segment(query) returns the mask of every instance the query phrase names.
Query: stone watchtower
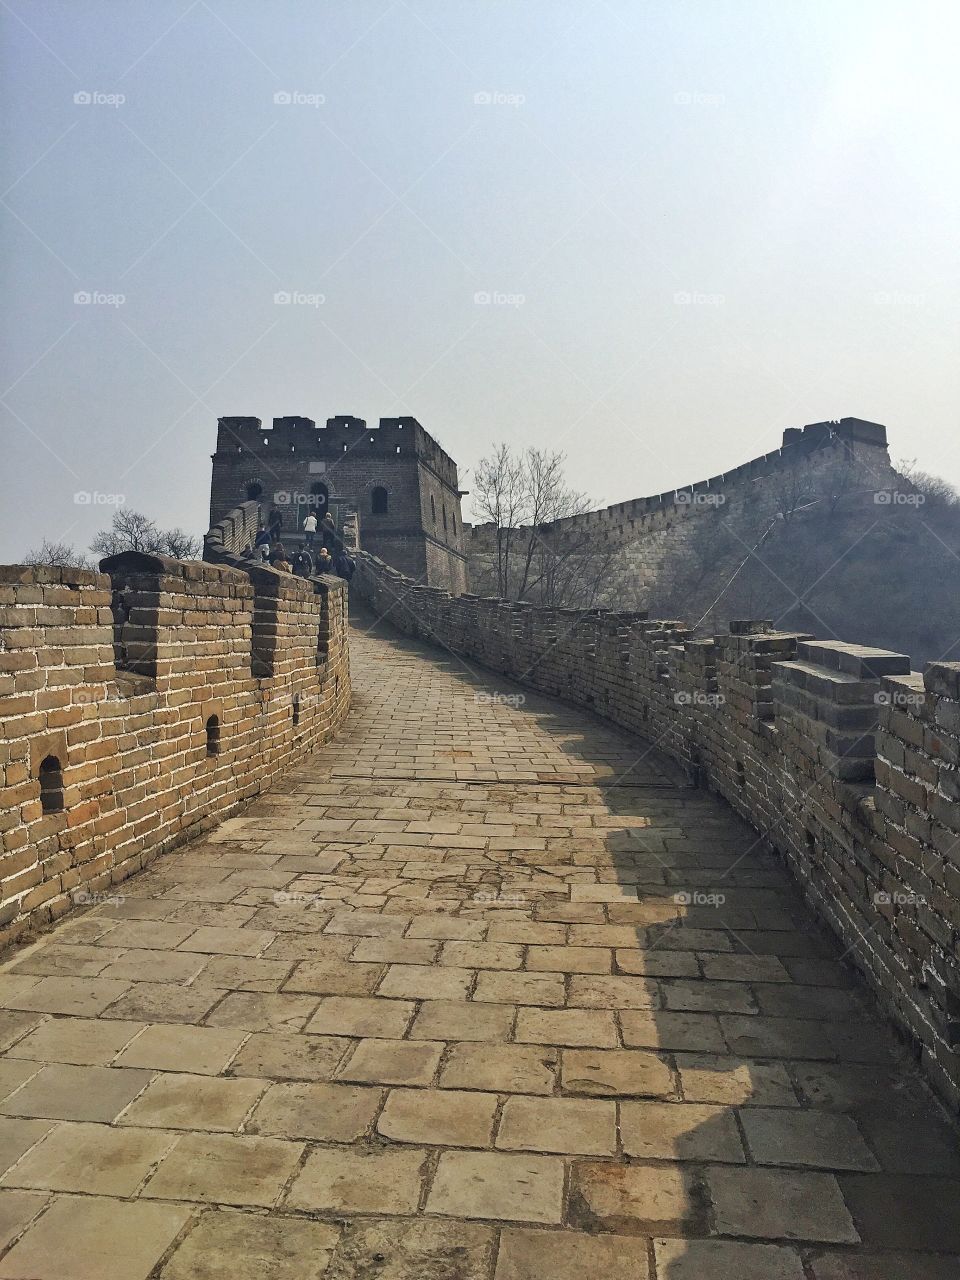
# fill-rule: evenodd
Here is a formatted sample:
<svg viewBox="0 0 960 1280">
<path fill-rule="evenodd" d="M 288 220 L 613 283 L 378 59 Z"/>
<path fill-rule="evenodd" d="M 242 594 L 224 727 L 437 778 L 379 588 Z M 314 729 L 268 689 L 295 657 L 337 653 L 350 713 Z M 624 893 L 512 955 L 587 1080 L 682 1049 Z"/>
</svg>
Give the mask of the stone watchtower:
<svg viewBox="0 0 960 1280">
<path fill-rule="evenodd" d="M 256 417 L 220 417 L 213 464 L 210 521 L 212 527 L 241 502 L 259 498 L 266 508 L 273 504 L 283 515 L 283 537 L 293 542 L 311 506 L 320 515 L 330 509 L 339 523 L 349 510 L 358 512 L 361 547 L 416 580 L 460 595 L 467 585 L 457 466 L 413 417 L 382 418 L 378 427 L 368 427 L 364 420 L 346 415 L 329 418 L 322 428 L 306 417 L 278 417 L 267 427 Z"/>
</svg>

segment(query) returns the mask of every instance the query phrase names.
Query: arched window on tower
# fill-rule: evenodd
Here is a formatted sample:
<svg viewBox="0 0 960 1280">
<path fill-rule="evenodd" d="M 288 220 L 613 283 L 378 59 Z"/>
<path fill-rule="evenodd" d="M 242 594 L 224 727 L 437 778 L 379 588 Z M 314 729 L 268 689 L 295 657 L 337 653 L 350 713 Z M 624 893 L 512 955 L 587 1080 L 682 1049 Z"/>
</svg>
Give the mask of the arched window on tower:
<svg viewBox="0 0 960 1280">
<path fill-rule="evenodd" d="M 436 506 L 434 497 L 431 493 L 430 500 L 431 512 L 433 524 L 436 525 L 437 521 Z"/>
<path fill-rule="evenodd" d="M 55 755 L 48 755 L 40 763 L 38 774 L 41 791 L 41 809 L 44 814 L 59 812 L 63 810 L 64 804 L 62 766 L 60 760 Z"/>
<path fill-rule="evenodd" d="M 382 515 L 388 513 L 388 492 L 386 488 L 381 486 L 376 486 L 371 492 L 371 512 L 375 515 Z"/>
</svg>

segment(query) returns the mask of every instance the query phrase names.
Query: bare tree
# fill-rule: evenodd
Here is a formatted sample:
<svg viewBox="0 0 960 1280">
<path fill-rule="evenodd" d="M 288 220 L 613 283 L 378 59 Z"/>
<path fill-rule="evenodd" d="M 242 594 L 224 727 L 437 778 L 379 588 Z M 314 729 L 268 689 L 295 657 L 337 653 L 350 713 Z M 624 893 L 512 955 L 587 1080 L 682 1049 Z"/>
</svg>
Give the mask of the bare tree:
<svg viewBox="0 0 960 1280">
<path fill-rule="evenodd" d="M 120 508 L 114 512 L 110 529 L 102 532 L 91 542 L 91 549 L 95 555 L 102 558 L 130 551 L 164 555 L 179 559 L 196 559 L 201 551 L 201 540 L 192 537 L 179 528 L 161 530 L 152 519 L 142 513 L 126 508 Z"/>
<path fill-rule="evenodd" d="M 39 548 L 28 550 L 23 557 L 23 563 L 27 565 L 46 566 L 67 566 L 91 569 L 92 563 L 85 553 L 78 551 L 69 543 L 44 539 Z"/>
<path fill-rule="evenodd" d="M 499 444 L 491 457 L 481 460 L 473 478 L 479 516 L 493 527 L 493 559 L 497 594 L 508 599 L 531 601 L 542 605 L 591 607 L 600 589 L 614 554 L 598 543 L 594 528 L 571 519 L 593 509 L 588 497 L 569 488 L 564 473 L 564 454 L 531 448 L 515 455 L 507 444 Z"/>
</svg>

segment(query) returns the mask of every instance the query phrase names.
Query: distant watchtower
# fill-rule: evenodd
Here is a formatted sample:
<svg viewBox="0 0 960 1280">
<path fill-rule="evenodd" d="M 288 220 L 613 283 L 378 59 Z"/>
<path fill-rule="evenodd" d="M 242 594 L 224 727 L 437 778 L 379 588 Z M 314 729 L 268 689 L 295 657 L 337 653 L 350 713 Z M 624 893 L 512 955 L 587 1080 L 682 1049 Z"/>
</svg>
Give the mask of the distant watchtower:
<svg viewBox="0 0 960 1280">
<path fill-rule="evenodd" d="M 301 528 L 308 510 L 332 511 L 339 524 L 347 510 L 358 512 L 362 547 L 412 578 L 460 595 L 467 586 L 457 466 L 414 417 L 384 418 L 372 429 L 361 419 L 344 415 L 328 419 L 324 427 L 305 417 L 278 417 L 267 427 L 257 417 L 220 417 L 213 463 L 210 514 L 211 527 L 241 502 L 255 498 L 282 511 L 284 536 Z"/>
</svg>

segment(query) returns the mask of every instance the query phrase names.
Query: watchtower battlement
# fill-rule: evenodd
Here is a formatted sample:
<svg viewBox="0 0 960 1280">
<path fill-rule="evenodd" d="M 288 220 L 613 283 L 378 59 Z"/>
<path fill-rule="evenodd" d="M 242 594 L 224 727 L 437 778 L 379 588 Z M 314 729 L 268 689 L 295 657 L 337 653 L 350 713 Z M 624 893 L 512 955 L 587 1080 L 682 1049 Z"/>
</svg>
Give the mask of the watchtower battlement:
<svg viewBox="0 0 960 1280">
<path fill-rule="evenodd" d="M 256 501 L 281 511 L 283 538 L 294 545 L 302 535 L 302 522 L 309 508 L 320 514 L 329 510 L 341 521 L 356 511 L 367 548 L 412 577 L 457 593 L 466 589 L 466 569 L 457 464 L 413 416 L 384 417 L 373 427 L 360 417 L 340 413 L 319 426 L 313 418 L 296 415 L 278 416 L 267 424 L 255 416 L 219 417 L 211 490 L 210 529 L 247 501 Z"/>
</svg>

